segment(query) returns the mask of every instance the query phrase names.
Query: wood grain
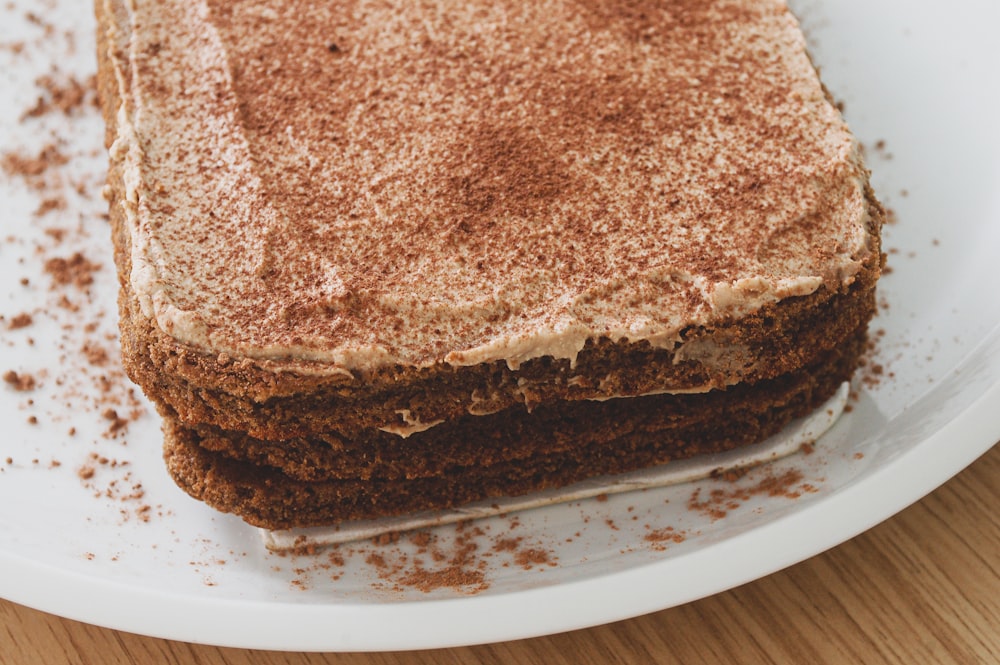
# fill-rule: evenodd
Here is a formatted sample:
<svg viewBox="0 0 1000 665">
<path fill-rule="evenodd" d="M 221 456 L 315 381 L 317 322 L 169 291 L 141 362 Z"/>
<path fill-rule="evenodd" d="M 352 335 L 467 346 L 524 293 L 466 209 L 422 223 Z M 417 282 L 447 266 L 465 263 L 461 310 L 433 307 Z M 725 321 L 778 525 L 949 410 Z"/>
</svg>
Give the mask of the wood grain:
<svg viewBox="0 0 1000 665">
<path fill-rule="evenodd" d="M 219 648 L 143 637 L 66 620 L 0 600 L 0 664 L 97 663 L 108 665 L 163 662 L 205 665 L 313 665 L 323 663 L 354 665 L 497 663 L 543 663 L 547 665 L 637 663 L 1000 663 L 1000 446 L 996 447 L 947 484 L 890 520 L 840 546 L 786 570 L 710 598 L 627 621 L 549 637 L 446 650 L 363 654 L 304 654 Z"/>
</svg>

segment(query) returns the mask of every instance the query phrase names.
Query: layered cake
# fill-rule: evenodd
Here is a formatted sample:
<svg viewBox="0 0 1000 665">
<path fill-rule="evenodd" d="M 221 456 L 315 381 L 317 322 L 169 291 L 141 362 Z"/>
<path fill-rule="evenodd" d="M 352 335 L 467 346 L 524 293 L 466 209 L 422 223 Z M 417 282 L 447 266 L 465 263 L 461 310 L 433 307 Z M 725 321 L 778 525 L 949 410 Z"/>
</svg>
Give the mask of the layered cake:
<svg viewBox="0 0 1000 665">
<path fill-rule="evenodd" d="M 826 401 L 857 367 L 875 302 L 883 212 L 872 192 L 860 149 L 818 78 L 796 20 L 780 0 L 675 0 L 625 3 L 576 0 L 495 1 L 97 0 L 101 92 L 110 156 L 109 186 L 125 367 L 162 413 L 167 468 L 179 485 L 196 498 L 265 528 L 331 525 L 535 492 L 758 442 Z"/>
</svg>

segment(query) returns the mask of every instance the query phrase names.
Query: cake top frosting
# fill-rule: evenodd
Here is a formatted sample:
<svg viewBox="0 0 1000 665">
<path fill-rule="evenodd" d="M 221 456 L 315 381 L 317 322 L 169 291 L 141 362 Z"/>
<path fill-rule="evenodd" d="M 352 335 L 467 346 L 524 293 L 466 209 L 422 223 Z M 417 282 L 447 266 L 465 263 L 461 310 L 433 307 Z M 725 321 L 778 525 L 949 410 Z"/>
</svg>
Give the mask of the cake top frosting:
<svg viewBox="0 0 1000 665">
<path fill-rule="evenodd" d="M 134 0 L 128 19 L 127 48 L 118 60 L 123 99 L 113 153 L 122 159 L 132 242 L 132 285 L 144 314 L 181 342 L 212 352 L 260 358 L 314 361 L 336 372 L 392 365 L 471 364 L 505 359 L 512 366 L 534 357 L 574 358 L 588 339 L 604 337 L 671 345 L 682 329 L 744 313 L 771 301 L 849 283 L 872 249 L 864 190 L 867 177 L 854 139 L 820 84 L 793 14 L 778 0 L 690 0 L 617 2 L 594 0 L 404 0 L 314 2 L 310 0 Z"/>
</svg>

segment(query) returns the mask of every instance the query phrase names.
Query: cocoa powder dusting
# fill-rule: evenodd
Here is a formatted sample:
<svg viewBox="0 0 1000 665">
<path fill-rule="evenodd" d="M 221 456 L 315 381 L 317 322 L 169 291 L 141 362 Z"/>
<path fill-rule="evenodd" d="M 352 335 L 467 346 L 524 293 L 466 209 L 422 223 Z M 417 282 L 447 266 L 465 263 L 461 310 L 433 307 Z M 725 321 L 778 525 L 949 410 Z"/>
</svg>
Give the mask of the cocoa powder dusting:
<svg viewBox="0 0 1000 665">
<path fill-rule="evenodd" d="M 150 3 L 136 10 L 147 28 L 133 60 L 138 128 L 159 158 L 144 165 L 142 227 L 154 235 L 144 242 L 194 243 L 157 268 L 166 282 L 186 285 L 170 292 L 178 307 L 213 321 L 213 344 L 252 336 L 261 349 L 286 349 L 308 339 L 321 351 L 367 363 L 431 364 L 495 348 L 572 320 L 594 337 L 633 330 L 636 320 L 704 325 L 706 313 L 738 306 L 711 285 L 782 283 L 822 275 L 827 288 L 840 289 L 842 269 L 864 255 L 864 247 L 847 248 L 835 238 L 858 238 L 866 204 L 850 135 L 825 95 L 806 54 L 796 48 L 797 29 L 781 3 L 719 8 L 692 0 L 635 9 L 616 3 L 476 3 L 455 14 L 430 12 L 418 2 L 371 6 L 365 13 L 336 12 L 338 24 L 301 20 L 295 13 L 263 15 L 209 0 L 213 45 L 170 29 L 187 7 L 181 2 Z M 175 172 L 215 172 L 220 137 L 194 133 L 167 137 L 154 118 L 187 117 L 207 109 L 222 119 L 236 108 L 249 155 L 233 166 L 254 165 L 254 177 L 237 178 L 240 191 L 220 191 L 210 221 L 195 241 L 188 212 L 202 206 L 172 180 Z M 211 92 L 205 59 L 241 63 L 225 92 Z M 273 205 L 283 212 L 265 234 L 247 220 Z M 232 271 L 250 245 L 262 249 L 252 270 Z M 774 54 L 757 48 L 755 38 L 775 44 Z M 481 298 L 484 283 L 503 296 Z M 378 346 L 378 358 L 354 351 Z M 198 279 L 198 275 L 227 275 L 227 280 Z"/>
<path fill-rule="evenodd" d="M 59 207 L 60 203 L 46 203 L 46 200 L 57 200 L 61 198 L 58 189 L 65 184 L 58 167 L 68 164 L 70 158 L 54 143 L 48 143 L 36 154 L 27 154 L 21 151 L 6 151 L 0 154 L 0 168 L 6 175 L 20 177 L 35 192 L 42 196 L 37 205 L 35 215 L 38 216 L 50 210 L 52 206 Z"/>
<path fill-rule="evenodd" d="M 450 528 L 441 528 L 380 536 L 369 541 L 337 545 L 321 551 L 304 539 L 289 551 L 276 553 L 281 557 L 290 557 L 295 561 L 293 588 L 302 589 L 313 588 L 321 578 L 336 582 L 341 579 L 351 561 L 363 563 L 368 573 L 376 579 L 372 588 L 383 592 L 398 593 L 410 590 L 425 593 L 442 592 L 469 595 L 488 590 L 491 585 L 490 572 L 512 567 L 522 570 L 539 572 L 559 564 L 556 550 L 541 540 L 511 534 L 521 526 L 518 519 L 510 518 L 499 533 L 494 533 L 494 525 L 476 523 L 459 523 Z"/>
<path fill-rule="evenodd" d="M 751 499 L 758 496 L 781 497 L 792 499 L 800 497 L 804 492 L 816 492 L 815 486 L 803 482 L 804 476 L 798 469 L 789 469 L 775 475 L 774 470 L 769 467 L 756 467 L 763 475 L 751 485 L 741 485 L 737 484 L 747 474 L 740 474 L 727 479 L 724 473 L 720 479 L 729 483 L 731 487 L 717 487 L 709 490 L 706 497 L 701 486 L 696 487 L 692 492 L 687 502 L 687 509 L 709 517 L 714 521 L 726 517 L 729 511 L 737 509 Z"/>
<path fill-rule="evenodd" d="M 18 55 L 14 67 L 4 73 L 22 83 L 5 89 L 18 114 L 19 133 L 0 153 L 0 185 L 10 206 L 0 247 L 5 268 L 16 265 L 19 273 L 8 284 L 12 306 L 21 312 L 0 314 L 0 348 L 10 353 L 3 359 L 15 366 L 2 372 L 1 400 L 18 393 L 18 403 L 3 405 L 24 412 L 24 421 L 32 426 L 26 444 L 33 453 L 30 464 L 13 465 L 13 460 L 29 457 L 10 438 L 2 443 L 22 452 L 7 456 L 6 473 L 48 473 L 63 478 L 65 491 L 80 491 L 96 500 L 80 505 L 88 522 L 145 523 L 170 513 L 146 499 L 146 489 L 122 455 L 127 445 L 128 426 L 143 416 L 146 406 L 136 396 L 116 356 L 108 351 L 117 345 L 115 282 L 101 267 L 111 259 L 106 201 L 99 195 L 106 176 L 106 151 L 96 106 L 97 88 L 95 74 L 64 70 L 90 60 L 79 58 L 74 30 L 60 31 L 40 15 L 12 16 L 12 4 L 0 10 L 2 21 L 24 20 L 41 30 L 24 29 L 25 41 L 3 45 L 5 56 Z M 85 21 L 80 27 L 90 39 L 92 29 Z M 67 8 L 52 7 L 52 17 Z"/>
<path fill-rule="evenodd" d="M 887 366 L 887 360 L 883 359 L 884 355 L 880 349 L 880 345 L 886 334 L 885 328 L 878 328 L 870 332 L 862 356 L 859 361 L 858 376 L 861 385 L 869 389 L 874 389 L 878 387 L 886 380 L 894 379 L 896 375 L 894 370 Z M 853 393 L 852 397 L 857 398 L 857 394 Z"/>
<path fill-rule="evenodd" d="M 62 80 L 57 80 L 56 76 L 46 75 L 36 79 L 36 86 L 43 91 L 33 106 L 22 114 L 21 119 L 38 117 L 54 111 L 68 115 L 86 105 L 96 106 L 97 102 L 96 89 L 96 76 L 91 76 L 82 82 L 71 75 Z"/>
</svg>

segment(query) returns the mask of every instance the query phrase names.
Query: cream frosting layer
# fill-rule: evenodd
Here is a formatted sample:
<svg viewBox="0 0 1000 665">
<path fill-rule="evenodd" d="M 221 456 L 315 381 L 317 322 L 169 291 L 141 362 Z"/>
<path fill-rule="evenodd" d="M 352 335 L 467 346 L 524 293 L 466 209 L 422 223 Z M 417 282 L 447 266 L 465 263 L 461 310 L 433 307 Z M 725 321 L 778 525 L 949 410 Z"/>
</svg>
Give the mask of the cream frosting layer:
<svg viewBox="0 0 1000 665">
<path fill-rule="evenodd" d="M 132 0 L 118 66 L 123 101 L 113 153 L 124 163 L 125 202 L 132 235 L 132 285 L 143 313 L 176 340 L 210 352 L 264 359 L 316 362 L 313 371 L 357 372 L 389 365 L 473 364 L 502 360 L 513 366 L 539 356 L 574 359 L 589 339 L 607 337 L 673 347 L 686 326 L 708 324 L 789 297 L 849 284 L 873 249 L 860 149 L 823 90 L 794 17 L 780 0 L 680 0 L 668 3 L 552 0 L 372 2 Z"/>
</svg>

